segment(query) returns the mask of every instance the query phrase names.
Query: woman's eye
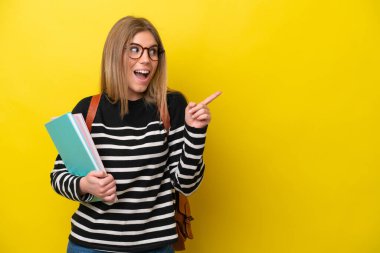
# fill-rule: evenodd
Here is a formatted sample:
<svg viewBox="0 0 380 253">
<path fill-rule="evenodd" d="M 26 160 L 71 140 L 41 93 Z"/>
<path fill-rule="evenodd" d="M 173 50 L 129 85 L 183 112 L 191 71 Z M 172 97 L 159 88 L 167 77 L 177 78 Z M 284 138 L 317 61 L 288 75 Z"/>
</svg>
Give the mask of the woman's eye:
<svg viewBox="0 0 380 253">
<path fill-rule="evenodd" d="M 139 47 L 133 46 L 131 47 L 130 48 L 130 52 L 135 53 L 139 53 L 140 51 Z"/>
<path fill-rule="evenodd" d="M 158 50 L 155 46 L 154 48 L 150 48 L 149 50 L 149 54 L 152 55 L 157 55 L 158 54 Z"/>
</svg>

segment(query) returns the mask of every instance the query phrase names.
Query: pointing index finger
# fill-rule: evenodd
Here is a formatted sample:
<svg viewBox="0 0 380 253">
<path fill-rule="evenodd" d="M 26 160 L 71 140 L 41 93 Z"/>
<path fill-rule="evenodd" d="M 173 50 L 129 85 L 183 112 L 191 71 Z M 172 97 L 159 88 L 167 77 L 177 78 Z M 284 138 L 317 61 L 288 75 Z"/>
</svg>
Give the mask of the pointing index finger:
<svg viewBox="0 0 380 253">
<path fill-rule="evenodd" d="M 206 105 L 213 101 L 215 99 L 220 95 L 223 93 L 220 91 L 218 91 L 216 92 L 210 96 L 206 98 L 206 99 L 201 102 L 202 104 Z"/>
</svg>

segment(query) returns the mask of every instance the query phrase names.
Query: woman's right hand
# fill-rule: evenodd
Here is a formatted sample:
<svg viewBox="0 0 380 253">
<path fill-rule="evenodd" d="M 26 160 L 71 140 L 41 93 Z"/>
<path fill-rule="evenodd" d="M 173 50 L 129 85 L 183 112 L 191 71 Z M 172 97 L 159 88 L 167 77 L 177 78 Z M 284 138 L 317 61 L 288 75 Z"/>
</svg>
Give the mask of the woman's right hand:
<svg viewBox="0 0 380 253">
<path fill-rule="evenodd" d="M 108 174 L 104 171 L 92 171 L 80 179 L 80 190 L 83 195 L 88 193 L 100 198 L 105 202 L 115 202 L 117 198 L 116 193 L 116 183 L 112 175 Z"/>
</svg>

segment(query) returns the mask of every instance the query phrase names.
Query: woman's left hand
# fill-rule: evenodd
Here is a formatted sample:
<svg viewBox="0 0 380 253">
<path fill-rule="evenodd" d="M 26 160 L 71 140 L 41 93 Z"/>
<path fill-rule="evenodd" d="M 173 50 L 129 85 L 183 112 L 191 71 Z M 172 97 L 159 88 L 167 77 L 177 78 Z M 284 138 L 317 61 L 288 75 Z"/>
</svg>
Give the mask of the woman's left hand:
<svg viewBox="0 0 380 253">
<path fill-rule="evenodd" d="M 197 104 L 193 102 L 189 103 L 185 110 L 185 120 L 186 124 L 192 127 L 197 128 L 202 128 L 207 126 L 211 120 L 211 116 L 210 111 L 206 104 L 208 104 L 221 94 L 222 93 L 218 91 L 207 98 L 201 102 Z"/>
</svg>

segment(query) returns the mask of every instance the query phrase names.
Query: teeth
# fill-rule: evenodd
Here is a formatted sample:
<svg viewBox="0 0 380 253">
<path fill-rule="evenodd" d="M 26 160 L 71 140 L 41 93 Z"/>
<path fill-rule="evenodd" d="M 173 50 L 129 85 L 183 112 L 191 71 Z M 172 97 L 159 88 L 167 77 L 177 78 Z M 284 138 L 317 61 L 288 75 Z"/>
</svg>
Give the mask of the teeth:
<svg viewBox="0 0 380 253">
<path fill-rule="evenodd" d="M 148 70 L 136 70 L 135 73 L 145 74 L 145 75 L 150 73 L 150 71 Z"/>
</svg>

